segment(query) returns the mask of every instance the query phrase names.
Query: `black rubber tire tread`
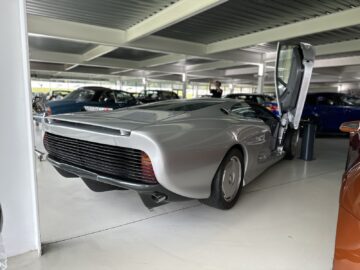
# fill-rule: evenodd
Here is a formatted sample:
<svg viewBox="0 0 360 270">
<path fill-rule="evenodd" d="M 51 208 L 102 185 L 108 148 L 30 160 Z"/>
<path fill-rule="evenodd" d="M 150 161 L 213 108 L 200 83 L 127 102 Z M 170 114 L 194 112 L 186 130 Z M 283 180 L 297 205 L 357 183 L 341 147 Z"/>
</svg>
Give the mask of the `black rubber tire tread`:
<svg viewBox="0 0 360 270">
<path fill-rule="evenodd" d="M 226 155 L 222 161 L 216 173 L 212 182 L 211 193 L 210 197 L 206 199 L 200 200 L 203 203 L 212 207 L 217 208 L 223 210 L 231 209 L 236 203 L 240 195 L 243 186 L 244 170 L 244 159 L 242 151 L 237 148 L 232 148 Z M 223 172 L 225 167 L 228 162 L 233 156 L 237 156 L 241 163 L 242 170 L 241 181 L 240 186 L 238 192 L 231 202 L 227 202 L 224 198 L 222 190 L 222 178 Z"/>
<path fill-rule="evenodd" d="M 293 137 L 294 136 L 299 136 L 299 130 L 291 129 L 289 128 L 286 133 L 285 137 L 284 146 L 285 155 L 284 159 L 289 160 L 291 160 L 295 158 L 297 154 L 297 149 L 293 149 L 292 143 Z"/>
</svg>

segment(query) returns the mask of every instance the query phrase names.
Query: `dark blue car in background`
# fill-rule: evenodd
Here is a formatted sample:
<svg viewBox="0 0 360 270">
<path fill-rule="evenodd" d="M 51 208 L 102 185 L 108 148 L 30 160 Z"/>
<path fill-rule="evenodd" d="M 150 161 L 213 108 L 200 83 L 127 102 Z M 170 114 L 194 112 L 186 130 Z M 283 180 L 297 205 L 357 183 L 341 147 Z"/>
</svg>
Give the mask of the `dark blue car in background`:
<svg viewBox="0 0 360 270">
<path fill-rule="evenodd" d="M 344 122 L 356 120 L 360 120 L 360 98 L 346 94 L 342 93 L 332 93 L 326 92 L 324 93 L 309 93 L 307 97 L 302 117 L 303 120 L 310 120 L 314 122 L 317 126 L 317 131 L 320 133 L 338 133 L 340 125 Z"/>
<path fill-rule="evenodd" d="M 102 87 L 89 86 L 83 87 L 73 91 L 61 100 L 51 101 L 45 104 L 45 116 L 66 113 L 78 112 L 85 111 L 106 111 L 132 106 L 137 104 L 137 100 L 129 93 L 124 91 L 111 89 Z"/>
</svg>

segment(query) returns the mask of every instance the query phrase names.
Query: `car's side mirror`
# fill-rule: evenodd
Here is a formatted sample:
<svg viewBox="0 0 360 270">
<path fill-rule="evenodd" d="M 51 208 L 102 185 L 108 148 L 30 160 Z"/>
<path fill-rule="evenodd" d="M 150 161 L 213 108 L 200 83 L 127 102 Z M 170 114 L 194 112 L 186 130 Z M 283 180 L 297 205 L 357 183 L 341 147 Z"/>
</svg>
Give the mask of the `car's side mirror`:
<svg viewBox="0 0 360 270">
<path fill-rule="evenodd" d="M 360 121 L 352 121 L 350 122 L 346 122 L 342 123 L 340 127 L 340 131 L 348 133 L 359 132 L 360 130 Z"/>
</svg>

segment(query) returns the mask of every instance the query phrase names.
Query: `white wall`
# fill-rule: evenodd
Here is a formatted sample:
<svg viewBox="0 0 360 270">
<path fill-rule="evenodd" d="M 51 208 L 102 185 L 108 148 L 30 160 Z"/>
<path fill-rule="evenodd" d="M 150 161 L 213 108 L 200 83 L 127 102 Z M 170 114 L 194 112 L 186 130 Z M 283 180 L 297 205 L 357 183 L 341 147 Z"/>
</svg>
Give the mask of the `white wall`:
<svg viewBox="0 0 360 270">
<path fill-rule="evenodd" d="M 31 106 L 27 36 L 25 6 L 25 0 L 1 0 L 0 19 L 0 35 L 1 39 L 0 54 L 0 80 L 1 84 L 0 113 L 1 132 L 0 147 L 0 200 L 4 213 L 4 225 L 3 236 L 8 256 L 12 256 L 32 250 L 40 250 L 36 196 L 35 171 L 33 149 L 33 139 L 31 115 Z"/>
</svg>

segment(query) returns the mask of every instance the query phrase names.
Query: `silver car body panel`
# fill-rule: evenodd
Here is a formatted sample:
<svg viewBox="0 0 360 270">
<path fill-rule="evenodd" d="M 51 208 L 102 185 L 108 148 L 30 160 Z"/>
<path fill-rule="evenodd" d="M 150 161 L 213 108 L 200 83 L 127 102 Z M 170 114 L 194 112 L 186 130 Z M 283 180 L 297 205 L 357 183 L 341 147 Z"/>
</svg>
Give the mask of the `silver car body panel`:
<svg viewBox="0 0 360 270">
<path fill-rule="evenodd" d="M 260 119 L 240 119 L 232 115 L 221 112 L 221 108 L 230 109 L 232 105 L 242 101 L 230 100 L 224 100 L 222 103 L 191 112 L 178 112 L 143 110 L 139 107 L 126 108 L 110 112 L 95 112 L 58 115 L 49 118 L 44 127 L 47 132 L 72 138 L 110 145 L 132 148 L 142 150 L 150 157 L 157 180 L 162 186 L 172 192 L 185 197 L 198 199 L 210 197 L 212 180 L 222 160 L 230 149 L 235 146 L 240 147 L 244 151 L 245 166 L 244 185 L 247 184 L 267 168 L 283 157 L 274 155 L 270 149 L 271 132 L 269 127 Z M 125 135 L 96 131 L 89 129 L 84 129 L 83 126 L 105 127 L 110 129 L 125 130 L 129 132 Z M 66 125 L 67 122 L 80 124 L 79 128 L 73 125 Z"/>
</svg>

